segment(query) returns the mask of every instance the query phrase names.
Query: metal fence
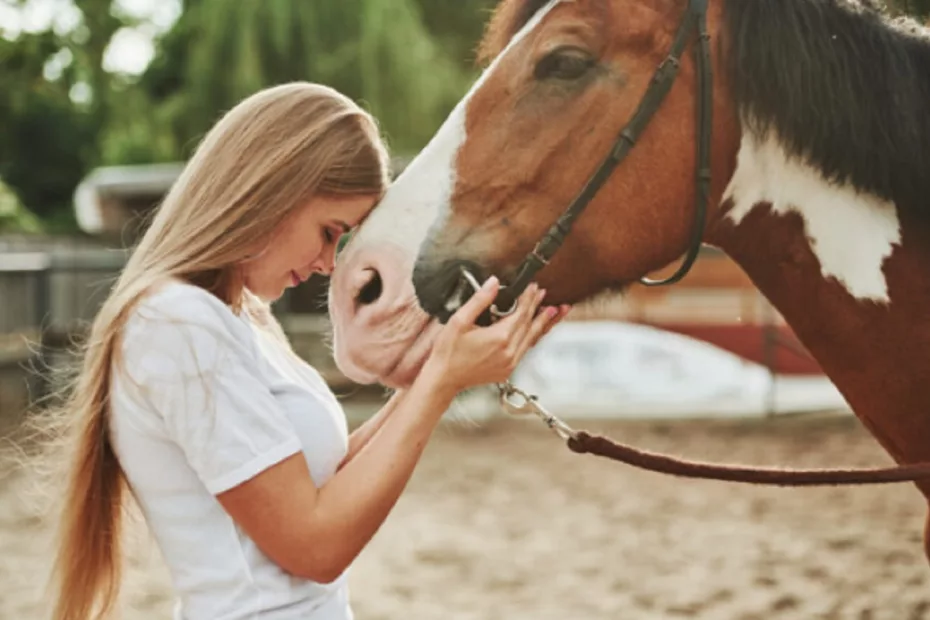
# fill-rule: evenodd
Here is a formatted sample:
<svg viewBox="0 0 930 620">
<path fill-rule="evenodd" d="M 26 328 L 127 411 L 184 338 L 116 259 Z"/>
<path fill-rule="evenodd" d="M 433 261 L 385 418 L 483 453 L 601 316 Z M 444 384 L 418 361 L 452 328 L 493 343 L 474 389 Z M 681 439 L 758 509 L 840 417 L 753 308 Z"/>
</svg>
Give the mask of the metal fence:
<svg viewBox="0 0 930 620">
<path fill-rule="evenodd" d="M 127 261 L 129 251 L 98 247 L 74 246 L 40 250 L 0 251 L 0 370 L 5 376 L 1 378 L 7 390 L 27 390 L 30 406 L 52 393 L 61 377 L 62 362 L 70 361 L 74 346 L 80 343 Z M 334 366 L 324 341 L 329 322 L 316 301 L 325 283 L 311 282 L 289 292 L 273 307 L 299 353 L 316 366 L 334 386 L 352 384 Z"/>
<path fill-rule="evenodd" d="M 16 365 L 38 371 L 28 375 L 32 399 L 41 399 L 50 392 L 56 355 L 67 355 L 69 348 L 83 337 L 85 330 L 100 307 L 125 262 L 126 252 L 102 248 L 76 248 L 68 250 L 7 252 L 0 253 L 0 336 L 5 354 L 0 359 L 7 366 Z"/>
<path fill-rule="evenodd" d="M 70 253 L 30 252 L 0 254 L 0 333 L 11 333 L 38 328 L 56 329 L 78 322 L 91 320 L 104 300 L 109 289 L 125 262 L 125 253 L 107 250 L 83 251 Z"/>
</svg>

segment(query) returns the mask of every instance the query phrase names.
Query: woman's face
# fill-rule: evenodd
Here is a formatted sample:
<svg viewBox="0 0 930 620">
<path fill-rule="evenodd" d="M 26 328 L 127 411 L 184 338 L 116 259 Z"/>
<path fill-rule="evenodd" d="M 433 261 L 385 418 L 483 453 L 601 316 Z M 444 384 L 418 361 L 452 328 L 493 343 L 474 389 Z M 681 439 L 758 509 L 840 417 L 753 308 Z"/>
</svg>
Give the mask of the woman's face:
<svg viewBox="0 0 930 620">
<path fill-rule="evenodd" d="M 341 236 L 357 226 L 376 204 L 377 196 L 330 197 L 315 198 L 295 211 L 279 225 L 267 247 L 259 251 L 258 255 L 244 263 L 243 270 L 245 285 L 253 294 L 269 302 L 280 298 L 287 289 L 307 280 L 314 273 L 330 274 L 333 268 L 337 245 Z"/>
</svg>

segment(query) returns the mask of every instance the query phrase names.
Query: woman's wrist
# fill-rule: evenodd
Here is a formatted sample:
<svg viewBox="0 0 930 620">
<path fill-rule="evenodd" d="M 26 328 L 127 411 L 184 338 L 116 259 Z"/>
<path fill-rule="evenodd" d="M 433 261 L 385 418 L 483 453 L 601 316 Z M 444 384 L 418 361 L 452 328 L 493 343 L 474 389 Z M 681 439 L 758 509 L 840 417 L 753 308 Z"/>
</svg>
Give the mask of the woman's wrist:
<svg viewBox="0 0 930 620">
<path fill-rule="evenodd" d="M 428 360 L 424 365 L 421 371 L 416 378 L 411 389 L 420 388 L 417 391 L 428 393 L 438 403 L 443 406 L 444 409 L 450 405 L 456 396 L 462 390 L 448 380 L 448 375 L 445 369 L 432 363 Z"/>
</svg>

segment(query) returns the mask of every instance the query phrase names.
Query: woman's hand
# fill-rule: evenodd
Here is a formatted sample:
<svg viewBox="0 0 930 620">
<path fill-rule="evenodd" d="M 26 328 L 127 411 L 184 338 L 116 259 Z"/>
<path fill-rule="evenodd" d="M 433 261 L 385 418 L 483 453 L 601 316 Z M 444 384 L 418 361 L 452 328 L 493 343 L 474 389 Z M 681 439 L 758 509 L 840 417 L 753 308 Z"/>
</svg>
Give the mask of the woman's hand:
<svg viewBox="0 0 930 620">
<path fill-rule="evenodd" d="M 546 292 L 533 283 L 518 298 L 516 311 L 487 328 L 474 325 L 477 319 L 495 300 L 499 287 L 498 279 L 492 277 L 453 315 L 438 336 L 424 368 L 426 374 L 456 394 L 467 388 L 479 385 L 506 381 L 529 349 L 559 321 L 566 315 L 570 307 L 546 307 L 536 314 Z"/>
</svg>

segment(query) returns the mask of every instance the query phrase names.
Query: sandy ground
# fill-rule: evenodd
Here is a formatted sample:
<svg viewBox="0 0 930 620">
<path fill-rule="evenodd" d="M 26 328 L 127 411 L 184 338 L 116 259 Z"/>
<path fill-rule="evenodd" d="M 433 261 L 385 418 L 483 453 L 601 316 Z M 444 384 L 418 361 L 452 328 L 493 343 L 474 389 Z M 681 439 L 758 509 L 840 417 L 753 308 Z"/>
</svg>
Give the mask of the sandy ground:
<svg viewBox="0 0 930 620">
<path fill-rule="evenodd" d="M 549 432 L 532 422 L 497 420 L 483 428 L 453 422 L 439 429 L 404 497 L 352 571 L 353 598 L 358 620 L 634 619 L 695 618 L 720 620 L 841 618 L 866 620 L 930 618 L 930 570 L 920 548 L 925 504 L 911 484 L 851 488 L 782 489 L 668 478 L 566 450 Z M 884 465 L 890 461 L 853 418 L 800 418 L 771 421 L 650 423 L 602 422 L 579 425 L 647 448 L 713 460 L 799 467 Z M 0 620 L 42 618 L 42 582 L 49 555 L 48 520 L 24 501 L 31 477 L 6 463 L 0 475 Z M 131 545 L 122 619 L 170 618 L 171 596 L 157 551 L 143 541 Z"/>
</svg>

